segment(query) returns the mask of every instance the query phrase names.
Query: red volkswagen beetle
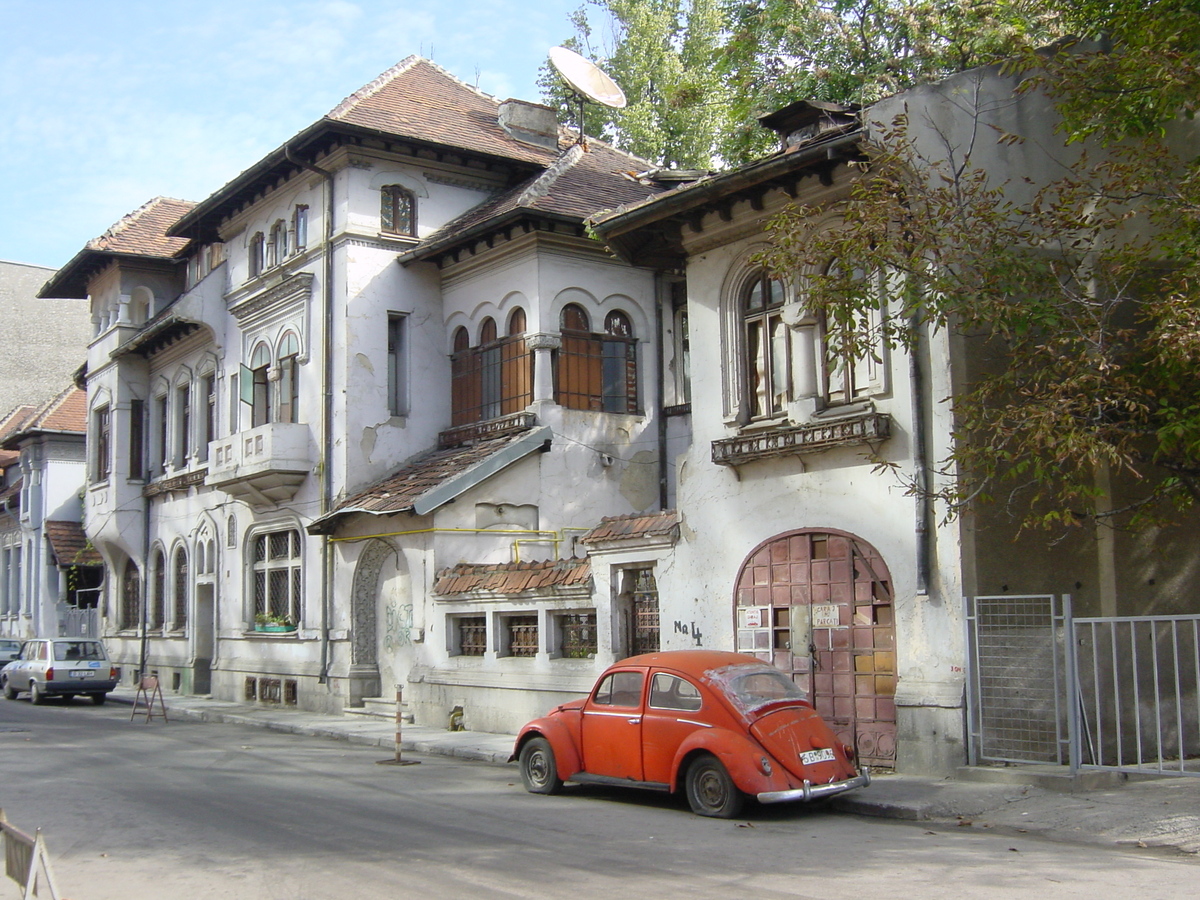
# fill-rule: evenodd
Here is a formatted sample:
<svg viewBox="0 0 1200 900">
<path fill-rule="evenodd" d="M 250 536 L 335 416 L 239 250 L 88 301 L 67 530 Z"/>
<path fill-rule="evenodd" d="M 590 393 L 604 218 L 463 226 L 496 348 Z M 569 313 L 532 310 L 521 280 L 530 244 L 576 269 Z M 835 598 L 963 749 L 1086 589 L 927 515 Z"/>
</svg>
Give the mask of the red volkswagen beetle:
<svg viewBox="0 0 1200 900">
<path fill-rule="evenodd" d="M 747 794 L 762 803 L 815 800 L 869 784 L 869 770 L 855 771 L 852 750 L 841 744 L 788 676 L 754 657 L 724 652 L 695 650 L 652 653 L 622 660 L 605 671 L 588 697 L 564 704 L 522 728 L 511 759 L 518 760 L 527 791 L 552 795 L 567 781 L 685 792 L 692 810 L 699 815 L 727 818 L 737 815 Z"/>
</svg>

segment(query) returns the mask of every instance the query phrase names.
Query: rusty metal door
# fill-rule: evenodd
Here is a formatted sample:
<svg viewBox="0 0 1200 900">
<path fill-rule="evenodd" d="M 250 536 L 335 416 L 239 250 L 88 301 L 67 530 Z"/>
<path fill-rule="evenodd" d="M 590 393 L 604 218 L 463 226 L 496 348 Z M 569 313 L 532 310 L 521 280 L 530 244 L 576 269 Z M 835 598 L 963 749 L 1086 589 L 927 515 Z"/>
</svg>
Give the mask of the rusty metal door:
<svg viewBox="0 0 1200 900">
<path fill-rule="evenodd" d="M 888 769 L 895 766 L 895 639 L 891 577 L 881 556 L 868 543 L 845 533 L 807 530 L 776 536 L 755 549 L 743 564 L 736 590 L 737 650 L 755 655 L 790 674 L 808 693 L 818 711 L 844 742 L 855 747 L 861 762 Z"/>
</svg>

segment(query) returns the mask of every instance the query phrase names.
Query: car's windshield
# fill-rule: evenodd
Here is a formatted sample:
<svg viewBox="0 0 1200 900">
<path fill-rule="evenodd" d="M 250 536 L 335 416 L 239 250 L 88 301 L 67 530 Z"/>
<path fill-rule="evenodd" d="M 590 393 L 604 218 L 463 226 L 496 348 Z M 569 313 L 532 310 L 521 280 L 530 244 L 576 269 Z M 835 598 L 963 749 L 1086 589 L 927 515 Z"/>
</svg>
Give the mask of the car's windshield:
<svg viewBox="0 0 1200 900">
<path fill-rule="evenodd" d="M 101 661 L 105 658 L 101 645 L 95 641 L 71 641 L 54 643 L 54 660 L 59 661 Z"/>
<path fill-rule="evenodd" d="M 720 686 L 737 708 L 746 713 L 768 704 L 783 701 L 805 701 L 805 692 L 781 671 L 765 665 L 761 667 L 736 665 L 709 672 L 709 676 Z"/>
</svg>

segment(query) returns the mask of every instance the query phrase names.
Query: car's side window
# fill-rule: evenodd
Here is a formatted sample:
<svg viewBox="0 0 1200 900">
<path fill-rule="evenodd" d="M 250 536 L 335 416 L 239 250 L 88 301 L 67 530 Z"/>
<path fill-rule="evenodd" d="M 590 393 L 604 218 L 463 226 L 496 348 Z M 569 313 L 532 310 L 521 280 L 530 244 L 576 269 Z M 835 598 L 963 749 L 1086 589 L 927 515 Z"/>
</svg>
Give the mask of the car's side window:
<svg viewBox="0 0 1200 900">
<path fill-rule="evenodd" d="M 652 678 L 649 706 L 653 708 L 686 711 L 697 711 L 701 709 L 702 700 L 698 689 L 689 682 L 681 678 L 663 673 L 656 673 Z"/>
<path fill-rule="evenodd" d="M 619 671 L 608 675 L 597 687 L 593 696 L 593 702 L 598 705 L 608 705 L 627 708 L 635 708 L 640 705 L 643 679 L 642 673 L 634 671 Z"/>
<path fill-rule="evenodd" d="M 34 651 L 31 658 L 42 660 L 47 659 L 47 643 L 40 641 L 34 645 Z"/>
</svg>

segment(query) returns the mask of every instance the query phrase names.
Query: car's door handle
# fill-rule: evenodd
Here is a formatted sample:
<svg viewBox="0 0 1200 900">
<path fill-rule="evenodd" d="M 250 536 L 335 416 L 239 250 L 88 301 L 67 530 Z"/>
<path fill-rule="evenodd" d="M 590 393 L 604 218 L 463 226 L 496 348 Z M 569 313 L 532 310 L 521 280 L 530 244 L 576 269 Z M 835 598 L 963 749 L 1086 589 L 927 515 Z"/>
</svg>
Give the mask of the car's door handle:
<svg viewBox="0 0 1200 900">
<path fill-rule="evenodd" d="M 640 718 L 631 718 L 627 720 L 630 725 L 635 725 L 640 723 Z"/>
</svg>

